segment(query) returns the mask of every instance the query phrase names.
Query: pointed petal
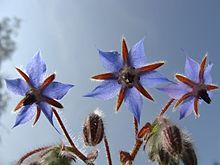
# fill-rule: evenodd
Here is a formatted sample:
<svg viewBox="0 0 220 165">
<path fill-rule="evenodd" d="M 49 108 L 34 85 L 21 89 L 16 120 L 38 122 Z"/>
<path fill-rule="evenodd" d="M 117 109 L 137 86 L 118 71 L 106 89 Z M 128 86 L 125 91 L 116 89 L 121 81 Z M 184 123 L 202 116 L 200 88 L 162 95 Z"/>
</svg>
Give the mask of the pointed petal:
<svg viewBox="0 0 220 165">
<path fill-rule="evenodd" d="M 15 94 L 23 96 L 26 96 L 24 95 L 28 92 L 29 88 L 28 84 L 27 84 L 24 80 L 20 79 L 6 80 L 8 79 L 4 80 L 6 81 L 6 84 L 7 88 Z"/>
<path fill-rule="evenodd" d="M 28 85 L 32 87 L 32 85 L 30 79 L 26 73 L 25 73 L 20 69 L 16 67 L 16 69 L 18 72 L 24 79 Z"/>
<path fill-rule="evenodd" d="M 142 67 L 137 69 L 137 71 L 141 74 L 145 72 L 149 72 L 154 70 L 162 66 L 165 62 L 164 61 L 160 61 L 162 62 L 153 63 Z"/>
<path fill-rule="evenodd" d="M 180 120 L 184 118 L 184 117 L 188 117 L 193 111 L 194 107 L 194 99 L 193 98 L 195 97 L 190 97 L 190 98 L 186 100 L 188 101 L 186 101 L 177 108 L 180 110 Z"/>
<path fill-rule="evenodd" d="M 123 62 L 121 57 L 119 53 L 115 51 L 111 52 L 106 52 L 99 50 L 98 49 L 99 53 L 100 59 L 105 69 L 106 69 L 111 72 L 116 72 L 120 70 L 123 66 Z"/>
<path fill-rule="evenodd" d="M 207 59 L 207 53 L 203 58 L 200 65 L 199 76 L 200 82 L 204 83 L 204 77 L 205 67 Z"/>
<path fill-rule="evenodd" d="M 210 65 L 209 63 L 205 70 L 204 75 L 204 83 L 207 84 L 211 84 L 212 82 L 212 78 L 211 73 L 210 73 L 213 66 L 212 62 Z"/>
<path fill-rule="evenodd" d="M 46 117 L 52 125 L 53 126 L 54 126 L 53 121 L 53 114 L 52 109 L 50 105 L 44 102 L 40 102 L 39 104 L 38 102 L 38 105 Z"/>
<path fill-rule="evenodd" d="M 37 122 L 38 121 L 41 114 L 41 110 L 39 106 L 37 106 L 37 109 L 35 118 L 34 122 L 32 126 L 34 126 Z"/>
<path fill-rule="evenodd" d="M 28 64 L 26 68 L 27 72 L 27 73 L 29 76 L 31 82 L 33 86 L 37 88 L 41 85 L 43 77 L 44 77 L 46 70 L 46 65 L 44 61 L 43 61 L 41 57 L 40 52 L 38 52 L 33 58 L 29 64 Z"/>
<path fill-rule="evenodd" d="M 122 51 L 122 55 L 124 63 L 125 64 L 129 64 L 128 50 L 126 42 L 124 38 L 122 38 L 122 43 L 121 47 Z"/>
<path fill-rule="evenodd" d="M 142 39 L 133 46 L 129 52 L 129 58 L 131 66 L 136 67 L 134 68 L 138 68 L 144 65 L 145 63 L 146 65 L 146 58 L 144 48 L 144 38 Z"/>
<path fill-rule="evenodd" d="M 103 73 L 105 74 L 101 74 L 93 76 L 92 79 L 99 80 L 105 80 L 112 79 L 116 79 L 115 75 L 112 73 Z"/>
<path fill-rule="evenodd" d="M 145 90 L 143 86 L 139 83 L 135 86 L 140 93 L 147 98 L 153 101 L 154 101 L 153 97 L 149 94 L 147 90 Z"/>
<path fill-rule="evenodd" d="M 15 124 L 14 124 L 13 128 L 21 124 L 23 124 L 27 122 L 33 118 L 34 117 L 36 105 L 34 104 L 30 105 L 28 105 L 22 108 L 21 111 L 19 111 L 18 115 L 17 115 Z"/>
<path fill-rule="evenodd" d="M 159 90 L 164 92 L 170 97 L 175 99 L 179 99 L 180 98 L 185 94 L 191 91 L 192 89 L 186 85 L 182 83 L 174 83 L 170 85 L 168 85 L 164 87 L 156 88 Z"/>
<path fill-rule="evenodd" d="M 184 94 L 179 100 L 178 99 L 174 106 L 175 109 L 177 106 L 178 106 L 188 98 L 193 95 L 191 92 Z"/>
<path fill-rule="evenodd" d="M 141 110 L 143 106 L 143 101 L 142 97 L 137 89 L 133 87 L 134 88 L 128 88 L 125 95 L 124 101 L 128 109 L 132 112 L 134 116 L 137 120 L 140 125 L 140 120 Z"/>
<path fill-rule="evenodd" d="M 151 72 L 147 72 L 141 75 L 140 78 L 140 82 L 144 87 L 153 88 L 163 83 L 170 83 L 171 81 L 161 74 L 159 72 L 155 71 L 149 71 Z"/>
<path fill-rule="evenodd" d="M 188 56 L 186 56 L 185 71 L 185 73 L 186 77 L 187 77 L 192 80 L 198 83 L 199 81 L 199 63 L 194 60 Z"/>
<path fill-rule="evenodd" d="M 194 87 L 195 83 L 196 82 L 194 82 L 185 76 L 181 74 L 177 74 L 175 75 L 176 79 L 185 84 L 191 87 Z"/>
<path fill-rule="evenodd" d="M 200 116 L 198 110 L 198 98 L 195 98 L 194 101 L 194 112 L 196 117 L 198 118 Z"/>
<path fill-rule="evenodd" d="M 126 88 L 121 88 L 120 93 L 119 91 L 118 99 L 116 105 L 116 111 L 118 111 L 124 99 L 125 94 L 126 90 Z"/>
<path fill-rule="evenodd" d="M 105 81 L 101 82 L 101 85 L 97 86 L 95 89 L 88 93 L 89 94 L 84 95 L 84 97 L 92 97 L 104 100 L 107 100 L 112 98 L 116 96 L 120 90 L 121 88 L 121 86 L 117 81 L 113 80 L 104 80 Z"/>
<path fill-rule="evenodd" d="M 48 85 L 50 85 L 55 78 L 55 74 L 53 74 L 51 75 L 45 79 L 43 83 L 40 87 L 40 89 L 41 91 L 45 89 Z"/>
<path fill-rule="evenodd" d="M 211 84 L 209 85 L 207 85 L 207 90 L 210 91 L 211 90 L 215 90 L 219 88 L 217 85 Z"/>
<path fill-rule="evenodd" d="M 15 112 L 16 111 L 22 107 L 24 102 L 26 99 L 26 97 L 25 97 L 20 101 L 18 102 L 20 103 L 18 103 L 13 111 Z"/>
<path fill-rule="evenodd" d="M 57 101 L 51 98 L 44 96 L 43 97 L 44 101 L 45 101 L 49 104 L 55 107 L 59 108 L 63 108 L 63 105 Z"/>
<path fill-rule="evenodd" d="M 73 86 L 74 85 L 69 84 L 65 84 L 58 82 L 53 82 L 49 84 L 44 90 L 42 94 L 45 96 L 55 99 L 59 100 L 62 99 Z"/>
</svg>

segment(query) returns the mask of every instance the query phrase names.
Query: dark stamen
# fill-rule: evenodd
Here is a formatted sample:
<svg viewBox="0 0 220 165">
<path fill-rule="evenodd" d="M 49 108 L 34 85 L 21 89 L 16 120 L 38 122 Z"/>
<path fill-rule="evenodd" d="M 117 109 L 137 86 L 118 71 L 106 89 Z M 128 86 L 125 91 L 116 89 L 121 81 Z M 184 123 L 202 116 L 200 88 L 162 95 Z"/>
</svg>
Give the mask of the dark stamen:
<svg viewBox="0 0 220 165">
<path fill-rule="evenodd" d="M 129 67 L 127 66 L 123 68 L 119 71 L 118 80 L 119 83 L 126 87 L 133 87 L 135 83 L 139 80 L 139 77 L 134 67 Z"/>
<path fill-rule="evenodd" d="M 202 89 L 204 90 L 200 90 L 198 94 L 200 98 L 204 100 L 207 104 L 210 104 L 211 102 L 211 100 L 207 92 L 207 90 L 206 90 Z"/>
<path fill-rule="evenodd" d="M 37 100 L 35 96 L 35 95 L 28 93 L 26 94 L 26 98 L 24 102 L 23 103 L 24 106 L 29 105 L 30 105 L 36 102 Z"/>
</svg>

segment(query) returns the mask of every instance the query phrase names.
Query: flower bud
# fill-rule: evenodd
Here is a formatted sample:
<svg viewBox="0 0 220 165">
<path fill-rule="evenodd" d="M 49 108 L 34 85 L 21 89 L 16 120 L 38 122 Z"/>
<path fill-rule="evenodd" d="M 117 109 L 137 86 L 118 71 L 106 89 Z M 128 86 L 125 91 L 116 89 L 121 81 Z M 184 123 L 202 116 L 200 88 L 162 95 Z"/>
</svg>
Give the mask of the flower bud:
<svg viewBox="0 0 220 165">
<path fill-rule="evenodd" d="M 104 126 L 102 118 L 100 114 L 100 112 L 96 111 L 88 115 L 83 126 L 83 133 L 84 141 L 85 145 L 91 146 L 95 146 L 101 142 L 103 138 L 104 134 Z"/>
<path fill-rule="evenodd" d="M 144 142 L 145 143 L 144 148 L 148 154 L 150 160 L 153 161 L 157 161 L 159 165 L 179 165 L 180 160 L 186 165 L 197 165 L 197 158 L 191 141 L 188 135 L 166 118 L 162 116 L 158 117 L 152 124 L 152 131 L 145 137 Z"/>
<path fill-rule="evenodd" d="M 182 139 L 180 129 L 175 125 L 170 125 L 172 126 L 167 126 L 163 129 L 162 134 L 162 144 L 166 151 L 168 151 L 171 155 L 176 156 L 177 156 L 181 153 L 182 149 Z"/>
<path fill-rule="evenodd" d="M 59 165 L 63 164 L 67 165 L 71 165 L 74 160 L 75 163 L 76 157 L 72 154 L 73 153 L 67 150 L 64 149 L 66 148 L 60 145 L 59 146 L 55 146 L 49 149 L 43 153 L 42 152 L 41 158 L 38 162 L 42 165 Z"/>
</svg>

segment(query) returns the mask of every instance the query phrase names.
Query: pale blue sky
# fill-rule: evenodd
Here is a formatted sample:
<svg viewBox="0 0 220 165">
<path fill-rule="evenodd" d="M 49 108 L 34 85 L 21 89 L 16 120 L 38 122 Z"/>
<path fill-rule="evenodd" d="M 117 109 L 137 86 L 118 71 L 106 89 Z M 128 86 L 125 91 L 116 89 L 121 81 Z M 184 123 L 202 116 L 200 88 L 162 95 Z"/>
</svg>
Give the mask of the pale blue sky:
<svg viewBox="0 0 220 165">
<path fill-rule="evenodd" d="M 159 59 L 168 61 L 160 70 L 163 74 L 172 79 L 175 72 L 183 73 L 185 57 L 180 49 L 184 48 L 195 60 L 201 60 L 204 53 L 208 51 L 210 61 L 214 62 L 212 73 L 214 82 L 219 84 L 220 77 L 218 72 L 220 68 L 218 64 L 220 60 L 220 1 L 216 0 L 178 0 L 139 0 L 135 1 L 129 0 L 92 0 L 67 0 L 63 1 L 57 0 L 0 0 L 0 18 L 7 16 L 15 16 L 22 19 L 22 23 L 17 40 L 17 49 L 12 58 L 2 66 L 2 72 L 11 78 L 17 77 L 15 66 L 25 66 L 35 53 L 40 49 L 48 68 L 49 73 L 56 71 L 58 80 L 76 85 L 62 101 L 65 107 L 62 114 L 66 124 L 80 147 L 82 148 L 81 135 L 81 125 L 86 115 L 98 107 L 103 110 L 105 116 L 106 130 L 109 138 L 114 164 L 119 164 L 118 157 L 119 150 L 130 150 L 134 140 L 131 114 L 123 104 L 118 114 L 114 113 L 115 99 L 104 101 L 80 97 L 95 87 L 98 83 L 89 80 L 90 76 L 104 71 L 98 57 L 97 48 L 104 50 L 120 50 L 121 37 L 125 36 L 130 47 L 145 36 L 145 51 L 150 63 Z M 10 130 L 9 134 L 1 127 L 2 142 L 0 146 L 0 164 L 7 165 L 12 161 L 17 159 L 31 149 L 49 144 L 57 143 L 62 139 L 50 125 L 43 115 L 37 125 L 32 129 L 31 122 L 11 130 L 16 115 L 10 112 L 20 97 L 11 95 L 6 113 L 2 116 L 1 121 Z M 220 122 L 219 99 L 220 95 L 218 90 L 213 97 L 212 104 L 200 106 L 201 117 L 197 120 L 192 116 L 181 121 L 178 120 L 179 112 L 169 112 L 168 115 L 181 126 L 189 131 L 193 138 L 200 165 L 208 165 L 216 160 L 220 160 L 220 133 L 219 129 Z M 166 95 L 154 89 L 150 89 L 156 100 L 155 104 L 145 100 L 141 120 L 141 124 L 154 119 L 168 99 Z M 145 153 L 141 150 L 134 164 L 149 164 Z M 100 153 L 97 164 L 102 165 L 107 163 L 104 154 Z M 100 151 L 103 152 L 103 146 L 99 145 Z"/>
</svg>

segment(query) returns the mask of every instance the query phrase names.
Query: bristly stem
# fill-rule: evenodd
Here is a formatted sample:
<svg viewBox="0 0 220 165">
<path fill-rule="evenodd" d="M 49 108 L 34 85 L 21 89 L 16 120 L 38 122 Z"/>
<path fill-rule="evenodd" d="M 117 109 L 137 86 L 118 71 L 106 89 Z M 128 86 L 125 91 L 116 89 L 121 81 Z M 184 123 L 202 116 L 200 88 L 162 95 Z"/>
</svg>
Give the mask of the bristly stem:
<svg viewBox="0 0 220 165">
<path fill-rule="evenodd" d="M 38 148 L 27 153 L 23 156 L 21 157 L 17 164 L 17 165 L 21 165 L 26 159 L 34 154 L 35 154 L 42 151 L 46 150 L 52 146 L 48 146 L 44 147 Z"/>
<path fill-rule="evenodd" d="M 110 150 L 110 149 L 106 135 L 104 133 L 104 143 L 106 152 L 106 156 L 108 161 L 108 165 L 112 165 L 111 155 Z"/>
<path fill-rule="evenodd" d="M 175 99 L 171 98 L 173 99 L 170 99 L 161 111 L 160 114 L 161 117 L 167 110 L 173 102 Z"/>
<path fill-rule="evenodd" d="M 136 118 L 134 116 L 133 119 L 134 127 L 135 135 L 135 139 L 138 133 L 138 123 Z"/>
<path fill-rule="evenodd" d="M 80 151 L 79 150 L 75 145 L 70 136 L 61 119 L 59 115 L 55 109 L 53 109 L 53 112 L 58 122 L 58 123 L 60 126 L 64 134 L 71 146 L 73 150 L 73 153 L 77 156 L 84 162 L 87 164 L 88 164 L 87 160 L 88 161 L 86 156 Z"/>
<path fill-rule="evenodd" d="M 143 142 L 143 140 L 136 139 L 136 142 L 130 154 L 132 161 L 133 161 L 137 154 Z"/>
</svg>

